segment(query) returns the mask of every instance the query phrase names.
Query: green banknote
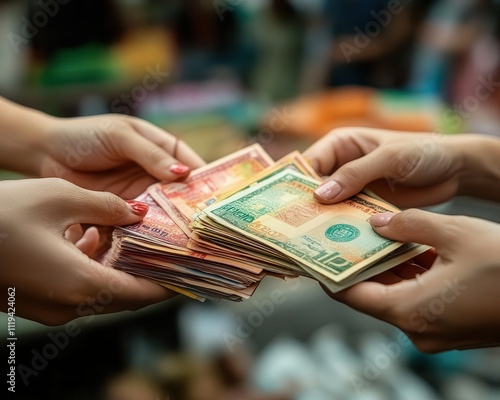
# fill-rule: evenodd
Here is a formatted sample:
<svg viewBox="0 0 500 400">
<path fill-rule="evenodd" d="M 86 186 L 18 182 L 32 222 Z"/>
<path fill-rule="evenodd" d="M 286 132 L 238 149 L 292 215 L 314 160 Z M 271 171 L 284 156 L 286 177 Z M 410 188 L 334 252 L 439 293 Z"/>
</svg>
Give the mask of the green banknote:
<svg viewBox="0 0 500 400">
<path fill-rule="evenodd" d="M 199 216 L 205 224 L 210 224 L 210 220 L 252 241 L 266 245 L 301 265 L 307 270 L 311 269 L 335 282 L 339 282 L 367 268 L 403 244 L 383 238 L 375 233 L 367 220 L 373 215 L 384 212 L 399 212 L 396 208 L 382 201 L 360 194 L 335 205 L 323 205 L 314 200 L 313 193 L 319 182 L 295 171 L 286 170 L 260 183 L 206 208 Z"/>
</svg>

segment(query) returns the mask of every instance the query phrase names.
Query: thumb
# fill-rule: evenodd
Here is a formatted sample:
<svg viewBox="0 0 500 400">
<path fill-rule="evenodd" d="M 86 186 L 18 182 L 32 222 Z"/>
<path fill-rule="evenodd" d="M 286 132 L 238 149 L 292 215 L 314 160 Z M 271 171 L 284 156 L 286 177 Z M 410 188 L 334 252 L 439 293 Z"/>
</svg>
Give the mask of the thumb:
<svg viewBox="0 0 500 400">
<path fill-rule="evenodd" d="M 362 191 L 365 186 L 372 182 L 385 177 L 389 178 L 391 169 L 395 166 L 394 161 L 394 157 L 388 152 L 392 151 L 386 147 L 379 147 L 372 152 L 358 159 L 352 161 L 342 166 L 326 181 L 316 189 L 314 194 L 316 199 L 321 203 L 330 204 L 339 202 L 352 196 Z"/>
<path fill-rule="evenodd" d="M 81 188 L 64 180 L 52 179 L 46 179 L 44 183 L 44 188 L 49 195 L 46 201 L 51 203 L 40 206 L 49 211 L 48 219 L 59 221 L 63 220 L 65 230 L 69 225 L 80 224 L 85 224 L 106 226 L 125 225 L 136 223 L 144 218 L 147 213 L 149 208 L 148 204 L 133 200 L 125 201 L 116 195 L 106 192 L 101 192 L 93 191 Z"/>
<path fill-rule="evenodd" d="M 442 255 L 442 251 L 457 243 L 460 237 L 460 229 L 457 223 L 458 216 L 446 216 L 416 209 L 410 209 L 396 214 L 392 213 L 384 213 L 372 216 L 369 221 L 376 232 L 386 238 L 401 242 L 414 242 L 435 247 L 438 253 Z"/>
</svg>

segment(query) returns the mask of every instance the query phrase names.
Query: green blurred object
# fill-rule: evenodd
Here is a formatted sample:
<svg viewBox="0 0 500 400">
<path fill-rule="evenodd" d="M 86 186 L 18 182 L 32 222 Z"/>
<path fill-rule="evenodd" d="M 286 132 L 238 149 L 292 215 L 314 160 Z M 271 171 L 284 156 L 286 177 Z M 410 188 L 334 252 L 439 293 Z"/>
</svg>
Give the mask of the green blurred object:
<svg viewBox="0 0 500 400">
<path fill-rule="evenodd" d="M 110 48 L 99 44 L 88 44 L 83 46 L 62 50 L 53 57 L 45 66 L 40 74 L 38 82 L 40 86 L 58 86 L 70 84 L 108 83 L 117 81 L 124 78 L 124 72 L 118 61 L 113 54 Z"/>
<path fill-rule="evenodd" d="M 402 115 L 420 114 L 421 116 L 427 115 L 429 119 L 434 121 L 435 128 L 433 132 L 438 133 L 454 134 L 463 132 L 463 125 L 458 114 L 447 108 L 445 104 L 439 97 L 432 95 L 419 95 L 408 91 L 400 90 L 386 89 L 378 92 L 377 96 L 377 100 L 380 110 L 390 111 L 393 116 Z"/>
<path fill-rule="evenodd" d="M 8 180 L 19 179 L 25 178 L 26 177 L 22 175 L 14 172 L 0 170 L 0 181 L 4 180 Z"/>
</svg>

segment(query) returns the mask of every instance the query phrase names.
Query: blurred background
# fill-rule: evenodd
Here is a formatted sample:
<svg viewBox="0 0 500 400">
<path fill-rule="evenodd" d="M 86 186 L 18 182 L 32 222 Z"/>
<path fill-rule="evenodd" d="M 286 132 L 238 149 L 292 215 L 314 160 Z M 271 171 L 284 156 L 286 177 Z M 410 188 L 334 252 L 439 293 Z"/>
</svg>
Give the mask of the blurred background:
<svg viewBox="0 0 500 400">
<path fill-rule="evenodd" d="M 0 96 L 63 118 L 113 112 L 136 116 L 151 121 L 183 139 L 209 162 L 253 143 L 259 143 L 276 159 L 296 149 L 302 150 L 333 128 L 352 125 L 451 134 L 470 132 L 500 136 L 500 1 L 479 0 L 171 0 L 76 1 L 60 0 L 0 1 Z M 332 399 L 431 399 L 460 400 L 500 398 L 500 351 L 495 349 L 423 355 L 395 329 L 356 312 L 328 298 L 316 283 L 303 278 L 286 282 L 267 278 L 252 299 L 236 305 L 228 302 L 202 304 L 182 297 L 138 312 L 83 318 L 69 327 L 50 328 L 19 319 L 17 330 L 18 398 L 35 399 L 172 400 L 267 399 L 315 400 Z M 500 208 L 493 203 L 461 198 L 433 209 L 444 213 L 463 213 L 500 221 Z M 0 172 L 2 180 L 15 177 L 8 172 Z"/>
</svg>

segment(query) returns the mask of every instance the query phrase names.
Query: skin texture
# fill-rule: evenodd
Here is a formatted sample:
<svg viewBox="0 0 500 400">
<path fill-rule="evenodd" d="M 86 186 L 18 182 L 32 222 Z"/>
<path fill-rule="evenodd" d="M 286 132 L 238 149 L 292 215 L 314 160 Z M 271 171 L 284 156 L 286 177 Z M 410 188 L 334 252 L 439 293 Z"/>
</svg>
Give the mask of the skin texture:
<svg viewBox="0 0 500 400">
<path fill-rule="evenodd" d="M 0 280 L 3 292 L 7 294 L 7 287 L 16 286 L 16 314 L 48 325 L 58 325 L 85 314 L 85 310 L 93 308 L 92 304 L 97 303 L 96 312 L 103 313 L 139 308 L 171 297 L 171 293 L 154 283 L 104 266 L 88 257 L 95 249 L 99 234 L 95 228 L 88 229 L 83 236 L 78 224 L 86 224 L 110 226 L 130 224 L 140 221 L 142 216 L 133 213 L 125 201 L 110 193 L 88 191 L 61 179 L 43 179 L 0 182 L 2 232 L 6 235 L 0 245 Z M 107 297 L 98 303 L 104 291 L 113 295 L 110 302 Z M 6 311 L 7 303 L 3 302 L 2 311 Z"/>
<path fill-rule="evenodd" d="M 500 256 L 497 249 L 500 232 L 500 225 L 479 219 L 462 216 L 445 216 L 410 208 L 398 214 L 380 214 L 371 218 L 370 222 L 378 234 L 397 241 L 427 244 L 435 249 L 378 276 L 330 296 L 357 310 L 390 323 L 406 332 L 417 347 L 426 352 L 493 346 L 500 344 L 500 316 L 496 310 L 500 301 Z M 401 207 L 424 206 L 447 200 L 458 194 L 474 195 L 499 201 L 500 175 L 498 168 L 500 153 L 499 140 L 473 135 L 465 135 L 455 138 L 357 128 L 344 128 L 331 132 L 304 153 L 322 175 L 333 174 L 328 180 L 336 180 L 341 188 L 336 194 L 325 199 L 320 189 L 315 196 L 322 203 L 336 203 L 356 193 L 366 186 L 374 190 L 377 194 Z"/>
<path fill-rule="evenodd" d="M 157 284 L 103 266 L 93 259 L 108 241 L 103 232 L 109 233 L 113 226 L 130 224 L 140 221 L 144 215 L 135 211 L 122 199 L 134 198 L 154 182 L 182 180 L 188 176 L 190 168 L 195 168 L 204 164 L 203 160 L 185 144 L 166 132 L 144 121 L 135 118 L 113 115 L 73 119 L 54 118 L 0 98 L 0 168 L 9 169 L 40 178 L 0 182 L 0 288 L 6 294 L 8 287 L 16 286 L 16 314 L 48 325 L 59 325 L 83 315 L 106 313 L 139 308 L 170 298 L 173 294 Z M 3 302 L 0 309 L 6 312 L 7 302 Z"/>
<path fill-rule="evenodd" d="M 126 198 L 133 198 L 143 192 L 146 187 L 159 180 L 166 181 L 174 181 L 186 178 L 189 173 L 189 169 L 180 174 L 171 171 L 172 167 L 180 163 L 194 169 L 204 164 L 203 160 L 183 142 L 176 143 L 176 138 L 148 122 L 130 117 L 108 115 L 95 117 L 59 120 L 50 125 L 50 133 L 37 146 L 44 156 L 40 157 L 39 175 L 43 177 L 59 177 L 93 190 L 108 191 Z"/>
</svg>

